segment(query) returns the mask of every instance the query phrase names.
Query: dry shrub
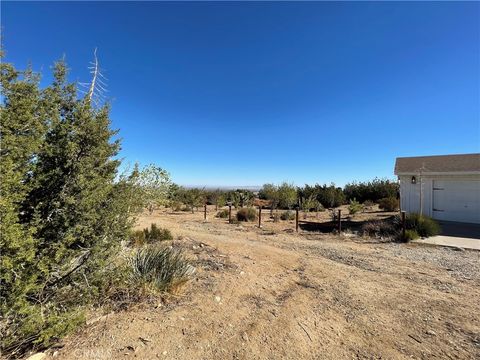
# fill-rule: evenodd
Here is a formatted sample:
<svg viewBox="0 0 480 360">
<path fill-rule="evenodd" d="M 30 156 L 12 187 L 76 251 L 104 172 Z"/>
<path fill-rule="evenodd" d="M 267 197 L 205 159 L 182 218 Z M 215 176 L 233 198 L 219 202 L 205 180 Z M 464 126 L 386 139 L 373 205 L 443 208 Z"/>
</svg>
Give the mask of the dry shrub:
<svg viewBox="0 0 480 360">
<path fill-rule="evenodd" d="M 406 216 L 406 228 L 410 230 L 415 230 L 417 234 L 421 237 L 426 237 L 438 235 L 440 233 L 441 229 L 440 225 L 433 219 L 429 217 L 415 213 L 411 213 Z"/>
<path fill-rule="evenodd" d="M 177 212 L 182 210 L 183 204 L 181 202 L 175 201 L 171 203 L 171 207 L 173 211 Z"/>
<path fill-rule="evenodd" d="M 147 243 L 152 243 L 158 241 L 173 240 L 173 237 L 169 229 L 159 227 L 155 224 L 151 224 L 150 229 L 146 228 L 142 230 L 137 230 L 132 232 L 130 236 L 130 242 L 132 245 L 139 246 L 143 245 Z"/>
<path fill-rule="evenodd" d="M 295 216 L 296 216 L 294 212 L 289 210 L 284 212 L 280 215 L 280 219 L 283 220 L 295 220 Z"/>
<path fill-rule="evenodd" d="M 247 207 L 249 208 L 243 208 L 239 209 L 236 215 L 237 220 L 240 221 L 255 221 L 257 217 L 256 209 L 251 207 Z"/>
<path fill-rule="evenodd" d="M 225 209 L 224 210 L 220 210 L 222 211 L 217 212 L 216 217 L 219 218 L 228 218 L 229 214 L 229 211 Z"/>
<path fill-rule="evenodd" d="M 364 207 L 366 207 L 370 208 L 374 206 L 375 204 L 374 202 L 370 200 L 367 200 L 363 202 Z"/>
<path fill-rule="evenodd" d="M 411 229 L 407 229 L 405 232 L 405 239 L 403 239 L 407 242 L 412 241 L 410 240 L 415 240 L 419 238 L 419 234 L 415 230 Z"/>
<path fill-rule="evenodd" d="M 384 198 L 379 200 L 379 208 L 389 212 L 396 211 L 399 209 L 399 200 L 393 197 L 388 197 L 390 198 Z"/>
<path fill-rule="evenodd" d="M 395 239 L 398 238 L 399 232 L 399 228 L 395 219 L 387 219 L 383 220 L 374 220 L 366 222 L 362 227 L 362 234 L 372 237 L 390 237 Z"/>
</svg>

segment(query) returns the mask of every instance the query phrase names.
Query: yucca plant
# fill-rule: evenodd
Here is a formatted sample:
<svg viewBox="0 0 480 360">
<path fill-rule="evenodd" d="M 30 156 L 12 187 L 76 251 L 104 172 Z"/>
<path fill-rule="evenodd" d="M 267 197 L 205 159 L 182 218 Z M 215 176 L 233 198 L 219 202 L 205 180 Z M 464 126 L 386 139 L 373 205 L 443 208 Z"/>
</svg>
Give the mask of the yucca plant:
<svg viewBox="0 0 480 360">
<path fill-rule="evenodd" d="M 188 280 L 189 277 L 195 272 L 195 268 L 191 265 L 180 250 L 176 250 L 170 247 L 162 246 L 147 246 L 136 251 L 131 259 L 132 277 L 135 282 L 140 282 L 148 286 L 152 286 L 161 291 L 171 291 Z"/>
</svg>

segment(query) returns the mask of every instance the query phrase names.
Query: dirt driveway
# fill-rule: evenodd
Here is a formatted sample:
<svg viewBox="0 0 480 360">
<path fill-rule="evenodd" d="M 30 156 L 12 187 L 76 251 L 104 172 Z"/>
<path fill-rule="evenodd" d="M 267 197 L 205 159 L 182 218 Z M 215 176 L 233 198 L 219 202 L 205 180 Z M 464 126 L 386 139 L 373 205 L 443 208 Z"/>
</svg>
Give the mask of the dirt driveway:
<svg viewBox="0 0 480 360">
<path fill-rule="evenodd" d="M 55 354 L 55 359 L 117 359 L 121 358 L 158 359 L 388 359 L 414 358 L 471 359 L 480 357 L 480 252 L 464 251 L 414 245 L 369 242 L 363 239 L 319 234 L 296 234 L 281 230 L 292 226 L 278 225 L 275 231 L 258 229 L 253 226 L 229 225 L 219 218 L 204 224 L 200 214 L 158 214 L 142 219 L 142 225 L 153 223 L 170 228 L 177 239 L 173 245 L 185 248 L 197 268 L 197 273 L 180 295 L 164 304 L 144 305 L 128 311 L 113 314 L 89 326 L 66 339 L 65 346 Z"/>
</svg>

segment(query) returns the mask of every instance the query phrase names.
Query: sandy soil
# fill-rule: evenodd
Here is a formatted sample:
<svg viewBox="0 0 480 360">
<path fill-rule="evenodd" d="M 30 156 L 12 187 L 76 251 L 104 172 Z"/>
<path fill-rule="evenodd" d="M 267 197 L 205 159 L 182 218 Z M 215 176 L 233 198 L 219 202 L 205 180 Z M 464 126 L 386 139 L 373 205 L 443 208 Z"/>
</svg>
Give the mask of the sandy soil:
<svg viewBox="0 0 480 360">
<path fill-rule="evenodd" d="M 176 238 L 174 246 L 185 248 L 197 269 L 196 274 L 179 295 L 163 303 L 141 305 L 124 312 L 112 314 L 82 329 L 65 340 L 65 346 L 54 354 L 56 359 L 116 359 L 120 358 L 159 359 L 389 359 L 415 358 L 470 359 L 480 358 L 480 252 L 463 251 L 409 244 L 380 243 L 354 236 L 339 236 L 310 233 L 293 233 L 294 222 L 266 223 L 261 230 L 252 224 L 231 225 L 220 219 L 213 219 L 213 208 L 206 223 L 201 214 L 159 212 L 141 219 L 139 228 L 154 222 L 170 229 Z"/>
</svg>

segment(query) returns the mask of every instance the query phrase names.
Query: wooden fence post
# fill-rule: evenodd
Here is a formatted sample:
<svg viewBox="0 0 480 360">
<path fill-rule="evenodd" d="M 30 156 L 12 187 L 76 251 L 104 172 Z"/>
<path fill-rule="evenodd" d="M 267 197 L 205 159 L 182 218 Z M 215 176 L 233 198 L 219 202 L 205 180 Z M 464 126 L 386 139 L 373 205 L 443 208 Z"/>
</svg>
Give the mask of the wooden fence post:
<svg viewBox="0 0 480 360">
<path fill-rule="evenodd" d="M 341 232 L 341 211 L 339 208 L 338 213 L 338 231 L 340 235 Z"/>
<path fill-rule="evenodd" d="M 227 205 L 229 206 L 229 223 L 232 223 L 231 213 L 231 209 L 232 205 L 231 204 Z"/>
<path fill-rule="evenodd" d="M 204 207 L 204 219 L 206 222 L 207 218 L 207 205 L 205 202 Z"/>
<path fill-rule="evenodd" d="M 402 230 L 402 239 L 404 240 L 406 237 L 406 213 L 405 211 L 401 211 Z"/>
<path fill-rule="evenodd" d="M 296 210 L 296 231 L 298 234 L 299 224 L 299 209 L 297 205 Z"/>
<path fill-rule="evenodd" d="M 260 204 L 259 209 L 259 214 L 258 227 L 261 228 L 261 219 L 262 211 L 262 207 Z"/>
</svg>

